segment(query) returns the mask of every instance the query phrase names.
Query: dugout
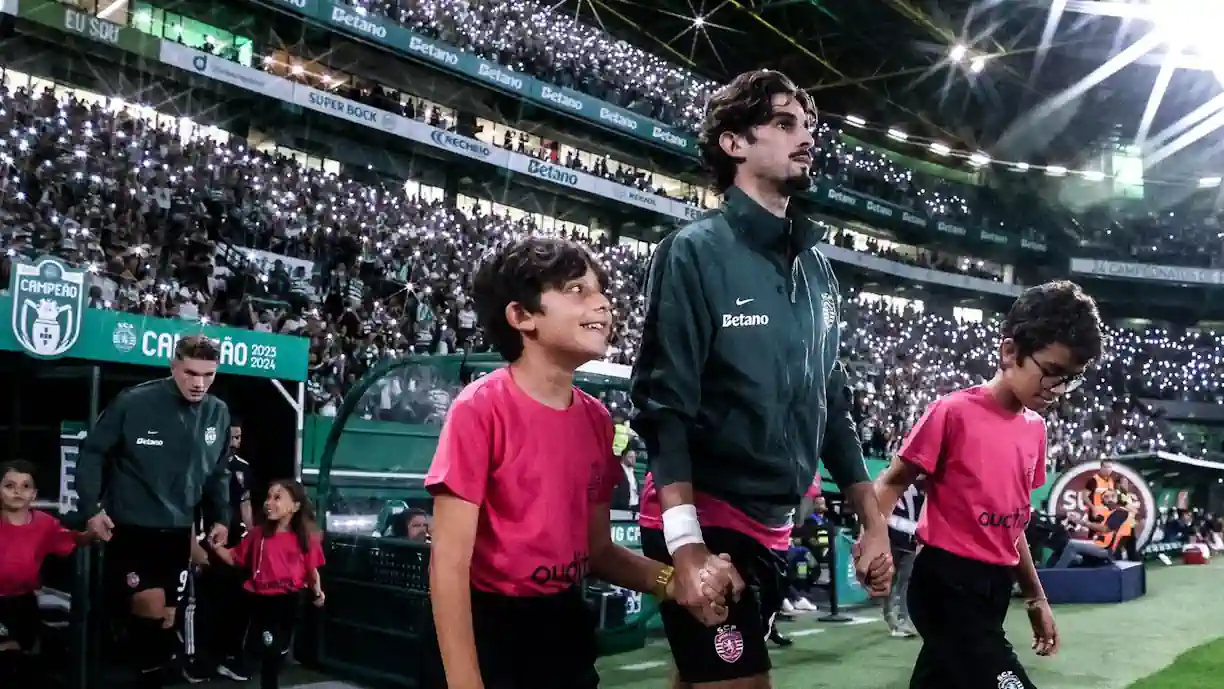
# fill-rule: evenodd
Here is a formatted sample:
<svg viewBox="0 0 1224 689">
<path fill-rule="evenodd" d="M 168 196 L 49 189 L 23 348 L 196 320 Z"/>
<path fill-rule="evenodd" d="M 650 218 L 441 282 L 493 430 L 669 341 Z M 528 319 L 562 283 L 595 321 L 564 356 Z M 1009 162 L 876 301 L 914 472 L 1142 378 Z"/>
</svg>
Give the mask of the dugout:
<svg viewBox="0 0 1224 689">
<path fill-rule="evenodd" d="M 323 669 L 366 683 L 415 687 L 420 645 L 432 631 L 428 601 L 429 546 L 383 535 L 392 514 L 412 506 L 428 508 L 432 502 L 422 486 L 450 403 L 465 384 L 506 364 L 498 356 L 457 354 L 385 360 L 366 373 L 347 394 L 334 419 L 328 421 L 326 438 L 320 449 L 307 448 L 302 478 L 312 487 L 326 534 L 327 566 L 322 569 L 327 600 L 310 649 L 298 648 L 299 657 L 314 653 Z M 646 628 L 656 611 L 650 598 L 594 582 L 587 586 L 588 600 L 601 618 L 601 652 L 608 653 L 639 648 L 645 643 Z M 612 411 L 627 407 L 628 367 L 595 362 L 581 368 L 577 380 L 583 389 L 602 398 Z M 632 548 L 640 541 L 635 514 L 614 514 L 613 539 Z"/>
<path fill-rule="evenodd" d="M 178 320 L 86 308 L 88 274 L 50 257 L 31 263 L 13 263 L 8 294 L 0 295 L 0 370 L 9 394 L 0 397 L 0 433 L 7 448 L 2 457 L 27 459 L 36 465 L 40 508 L 59 515 L 76 529 L 74 477 L 78 448 L 102 410 L 121 390 L 137 383 L 166 376 L 175 345 L 182 336 L 203 334 L 217 341 L 223 353 L 214 390 L 245 423 L 243 452 L 257 468 L 257 482 L 287 475 L 299 475 L 309 346 L 307 339 Z M 48 654 L 49 666 L 63 671 L 62 684 L 73 689 L 101 687 L 103 638 L 98 580 L 105 555 L 103 546 L 79 549 L 69 561 L 48 560 L 40 599 L 47 627 L 42 650 Z"/>
</svg>

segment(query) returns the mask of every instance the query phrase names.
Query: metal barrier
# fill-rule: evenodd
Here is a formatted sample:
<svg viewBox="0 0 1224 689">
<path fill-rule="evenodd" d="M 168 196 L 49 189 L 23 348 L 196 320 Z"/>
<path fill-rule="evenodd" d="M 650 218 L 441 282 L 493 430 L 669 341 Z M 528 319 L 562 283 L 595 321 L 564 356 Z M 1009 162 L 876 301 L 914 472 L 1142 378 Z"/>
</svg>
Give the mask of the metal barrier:
<svg viewBox="0 0 1224 689">
<path fill-rule="evenodd" d="M 327 565 L 320 570 L 327 598 L 318 632 L 318 660 L 323 669 L 347 676 L 362 683 L 412 688 L 417 687 L 422 646 L 432 632 L 428 576 L 430 552 L 428 545 L 398 539 L 338 534 L 328 534 L 324 541 Z"/>
</svg>

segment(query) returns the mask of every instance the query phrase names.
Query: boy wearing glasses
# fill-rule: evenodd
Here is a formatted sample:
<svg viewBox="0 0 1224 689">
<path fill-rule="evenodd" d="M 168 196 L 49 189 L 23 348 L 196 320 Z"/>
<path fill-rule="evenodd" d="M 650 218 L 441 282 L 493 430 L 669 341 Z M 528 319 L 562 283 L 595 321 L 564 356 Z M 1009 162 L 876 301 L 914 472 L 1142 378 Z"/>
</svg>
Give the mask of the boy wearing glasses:
<svg viewBox="0 0 1224 689">
<path fill-rule="evenodd" d="M 1101 355 L 1102 346 L 1101 322 L 1094 301 L 1072 282 L 1060 281 L 1029 288 L 1013 304 L 1002 325 L 998 372 L 990 382 L 943 396 L 931 404 L 909 434 L 889 469 L 877 480 L 878 505 L 887 514 L 918 476 L 925 476 L 926 500 L 915 531 L 919 545 L 908 590 L 909 616 L 924 642 L 914 668 L 909 689 L 974 689 L 991 685 L 1006 689 L 1030 689 L 1034 687 L 1005 636 L 1003 626 L 1014 582 L 1028 599 L 1027 609 L 1034 635 L 1032 647 L 1040 656 L 1054 655 L 1060 646 L 1057 629 L 1023 534 L 1031 516 L 1031 491 L 1046 482 L 1046 432 L 1042 415 L 1065 393 L 1080 386 L 1084 369 Z"/>
</svg>

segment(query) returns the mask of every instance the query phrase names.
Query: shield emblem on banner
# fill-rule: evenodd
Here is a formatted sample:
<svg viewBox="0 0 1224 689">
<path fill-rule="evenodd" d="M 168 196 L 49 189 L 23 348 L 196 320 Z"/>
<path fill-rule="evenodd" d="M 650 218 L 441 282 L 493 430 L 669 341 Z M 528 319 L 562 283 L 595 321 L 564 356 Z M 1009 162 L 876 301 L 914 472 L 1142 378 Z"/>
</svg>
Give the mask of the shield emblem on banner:
<svg viewBox="0 0 1224 689">
<path fill-rule="evenodd" d="M 33 264 L 14 263 L 12 273 L 11 291 L 12 297 L 12 329 L 16 340 L 27 353 L 39 357 L 58 357 L 68 352 L 79 340 L 81 322 L 85 309 L 86 280 L 84 271 L 74 269 L 54 258 L 44 258 Z"/>
</svg>

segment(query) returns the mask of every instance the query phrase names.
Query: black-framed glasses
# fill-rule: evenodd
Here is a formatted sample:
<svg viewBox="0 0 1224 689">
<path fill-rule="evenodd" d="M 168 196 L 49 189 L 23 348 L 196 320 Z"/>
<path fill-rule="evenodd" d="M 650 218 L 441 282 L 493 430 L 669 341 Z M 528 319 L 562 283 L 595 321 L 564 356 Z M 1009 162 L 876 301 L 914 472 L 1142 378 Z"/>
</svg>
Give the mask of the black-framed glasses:
<svg viewBox="0 0 1224 689">
<path fill-rule="evenodd" d="M 1050 370 L 1049 365 L 1042 362 L 1030 355 L 1029 357 L 1042 373 L 1042 385 L 1045 390 L 1052 390 L 1063 385 L 1065 394 L 1071 392 L 1081 387 L 1084 382 L 1085 371 L 1067 374 L 1063 372 Z"/>
</svg>

